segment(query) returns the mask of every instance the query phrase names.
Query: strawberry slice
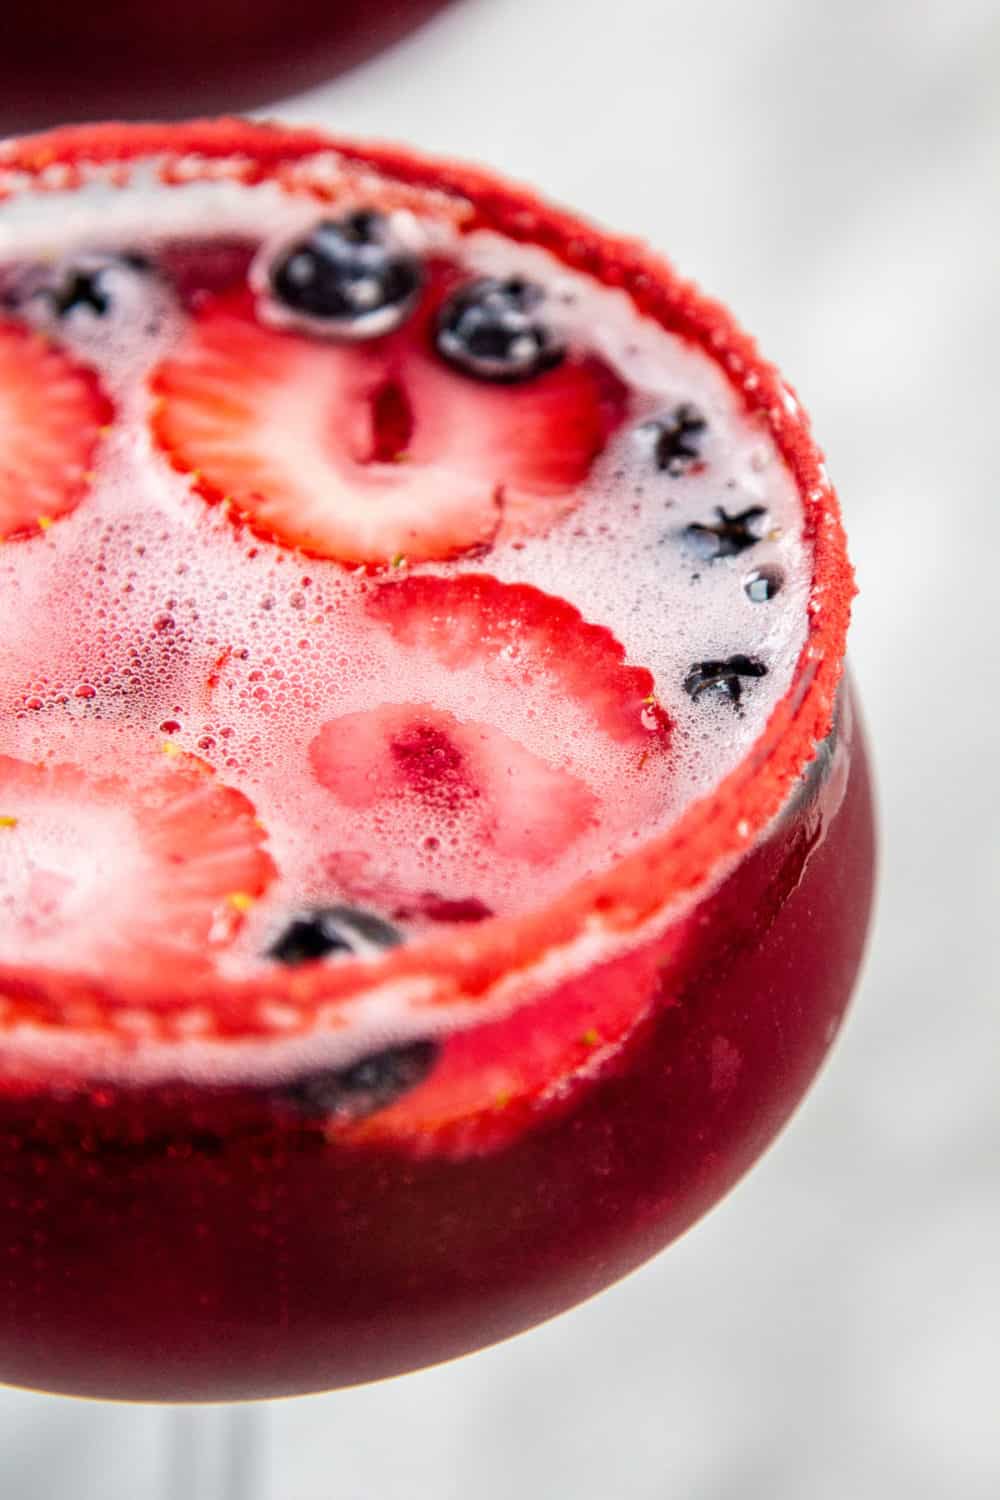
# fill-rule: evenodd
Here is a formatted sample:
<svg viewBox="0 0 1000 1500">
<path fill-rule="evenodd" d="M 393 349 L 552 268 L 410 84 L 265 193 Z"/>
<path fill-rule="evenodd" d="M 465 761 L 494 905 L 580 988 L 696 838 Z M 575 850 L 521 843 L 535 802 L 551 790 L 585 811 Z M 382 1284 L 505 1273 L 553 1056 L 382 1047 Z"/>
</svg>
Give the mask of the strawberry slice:
<svg viewBox="0 0 1000 1500">
<path fill-rule="evenodd" d="M 652 698 L 652 678 L 645 669 L 625 664 L 623 649 L 608 630 L 586 623 L 575 608 L 528 585 L 507 585 L 488 575 L 469 574 L 453 577 L 415 576 L 371 587 L 365 601 L 372 650 L 391 648 L 392 682 L 419 686 L 410 699 L 341 714 L 323 724 L 308 750 L 314 778 L 336 801 L 336 815 L 323 822 L 337 842 L 316 855 L 345 897 L 418 920 L 449 921 L 449 911 L 502 912 L 514 910 L 528 888 L 537 899 L 539 878 L 554 885 L 608 856 L 644 816 L 657 817 L 668 781 L 669 725 Z M 526 889 L 523 876 L 530 869 L 534 883 Z"/>
<path fill-rule="evenodd" d="M 448 579 L 434 576 L 412 576 L 376 587 L 367 603 L 370 617 L 386 626 L 399 645 L 429 655 L 451 671 L 473 666 L 486 672 L 497 683 L 547 696 L 562 697 L 587 709 L 598 729 L 619 743 L 664 751 L 669 737 L 669 723 L 653 700 L 653 678 L 647 669 L 626 664 L 624 651 L 609 629 L 586 622 L 573 604 L 528 585 L 502 583 L 491 575 L 471 573 Z"/>
<path fill-rule="evenodd" d="M 401 810 L 416 840 L 433 820 L 461 828 L 463 837 L 503 856 L 542 865 L 574 841 L 584 829 L 596 823 L 596 797 L 582 781 L 567 770 L 556 769 L 493 725 L 458 719 L 454 714 L 423 704 L 395 704 L 343 716 L 326 724 L 311 745 L 310 757 L 315 777 L 348 807 L 365 809 L 387 804 Z"/>
<path fill-rule="evenodd" d="M 148 980 L 208 967 L 239 930 L 248 909 L 269 884 L 275 872 L 251 804 L 241 793 L 218 782 L 208 766 L 195 757 L 173 752 L 142 777 L 94 776 L 75 764 L 45 765 L 0 755 L 0 950 L 15 960 Z"/>
<path fill-rule="evenodd" d="M 653 945 L 597 966 L 581 978 L 564 981 L 543 999 L 517 1008 L 507 1017 L 450 1035 L 426 1078 L 384 1109 L 353 1123 L 330 1118 L 329 1136 L 361 1143 L 387 1143 L 421 1156 L 466 1157 L 494 1150 L 571 1104 L 575 1089 L 615 1066 L 616 1057 L 650 1012 L 657 992 L 659 967 L 664 963 L 663 949 Z"/>
<path fill-rule="evenodd" d="M 344 344 L 265 326 L 258 322 L 248 292 L 213 298 L 200 310 L 179 349 L 159 366 L 152 379 L 154 436 L 176 469 L 196 476 L 195 487 L 210 502 L 227 500 L 258 534 L 316 555 L 365 564 L 384 563 L 401 554 L 412 560 L 441 559 L 489 544 L 496 538 L 543 530 L 575 503 L 575 491 L 624 413 L 625 389 L 593 358 L 573 357 L 523 386 L 492 387 L 459 374 L 434 354 L 428 333 L 435 297 L 397 334 L 365 344 Z"/>
<path fill-rule="evenodd" d="M 32 535 L 73 510 L 85 495 L 102 428 L 109 423 L 114 413 L 93 372 L 75 362 L 43 335 L 10 321 L 0 321 L 0 540 Z"/>
</svg>

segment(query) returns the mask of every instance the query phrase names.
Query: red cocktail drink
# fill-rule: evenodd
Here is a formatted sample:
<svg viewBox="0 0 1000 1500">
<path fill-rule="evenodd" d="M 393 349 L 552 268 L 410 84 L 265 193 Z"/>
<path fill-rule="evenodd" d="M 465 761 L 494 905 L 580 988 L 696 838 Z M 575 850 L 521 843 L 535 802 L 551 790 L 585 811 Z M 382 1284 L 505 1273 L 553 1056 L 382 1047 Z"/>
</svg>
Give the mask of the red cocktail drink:
<svg viewBox="0 0 1000 1500">
<path fill-rule="evenodd" d="M 794 1108 L 834 1038 L 859 961 L 871 897 L 873 821 L 863 743 L 841 667 L 851 585 L 834 498 L 797 402 L 732 321 L 652 257 L 477 172 L 289 131 L 229 124 L 69 132 L 8 148 L 0 335 L 0 418 L 11 457 L 0 487 L 3 586 L 11 626 L 0 652 L 0 1164 L 6 1304 L 0 1324 L 0 1374 L 49 1389 L 168 1400 L 252 1397 L 328 1388 L 416 1368 L 516 1333 L 607 1285 L 686 1229 L 747 1169 Z"/>
</svg>

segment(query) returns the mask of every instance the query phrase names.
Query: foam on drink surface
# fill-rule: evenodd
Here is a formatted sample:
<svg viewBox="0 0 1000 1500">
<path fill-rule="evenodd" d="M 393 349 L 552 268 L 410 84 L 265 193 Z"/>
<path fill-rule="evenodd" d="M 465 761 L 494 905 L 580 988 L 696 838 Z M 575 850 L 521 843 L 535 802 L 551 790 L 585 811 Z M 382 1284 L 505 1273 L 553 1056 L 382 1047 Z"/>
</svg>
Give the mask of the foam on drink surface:
<svg viewBox="0 0 1000 1500">
<path fill-rule="evenodd" d="M 459 238 L 445 218 L 406 211 L 397 226 L 415 248 L 449 254 L 473 274 L 524 275 L 542 283 L 572 345 L 596 352 L 631 388 L 631 415 L 595 463 L 573 509 L 544 534 L 499 543 L 488 554 L 414 569 L 443 576 L 481 571 L 564 598 L 622 642 L 627 660 L 653 673 L 656 697 L 673 723 L 670 754 L 638 773 L 591 727 L 587 707 L 555 692 L 498 692 L 495 678 L 471 665 L 457 670 L 413 655 L 372 624 L 365 604 L 381 581 L 239 532 L 155 451 L 149 436 L 147 374 L 181 339 L 187 318 L 167 280 L 122 265 L 108 274 L 116 311 L 102 318 L 81 307 L 51 329 L 60 342 L 97 370 L 118 411 L 86 501 L 46 532 L 0 547 L 0 754 L 112 774 L 156 742 L 190 751 L 253 801 L 279 873 L 221 964 L 228 973 L 252 970 L 291 912 L 368 892 L 371 906 L 405 907 L 408 893 L 432 891 L 446 901 L 474 899 L 499 915 L 534 907 L 662 830 L 738 764 L 787 686 L 806 634 L 810 560 L 796 488 L 765 427 L 747 414 L 723 373 L 705 354 L 637 315 L 626 296 L 567 271 L 545 253 L 479 231 Z M 600 814 L 566 849 L 540 864 L 483 837 L 480 814 L 472 804 L 386 801 L 354 808 L 335 800 L 310 771 L 310 749 L 324 725 L 386 705 L 422 704 L 442 721 L 493 727 L 515 743 L 509 768 L 528 800 L 552 797 L 546 767 L 599 802 Z M 122 191 L 99 186 L 5 207 L 0 242 L 0 285 L 24 284 L 56 262 L 93 253 L 140 252 L 155 267 L 165 241 L 212 231 L 267 245 L 280 242 L 322 212 L 314 202 L 270 186 L 218 184 Z M 127 820 L 98 834 L 85 804 L 34 828 L 31 866 L 0 838 L 0 884 L 9 913 L 24 918 L 38 898 L 39 870 L 72 877 L 85 851 L 126 882 L 134 864 Z M 685 403 L 705 416 L 702 463 L 677 476 L 651 462 L 649 425 Z M 685 528 L 711 520 L 720 505 L 730 514 L 764 508 L 767 531 L 748 552 L 709 561 L 684 544 Z M 765 662 L 768 673 L 748 685 L 738 712 L 724 694 L 691 695 L 683 684 L 693 664 L 741 653 Z M 77 954 L 33 947 L 23 920 L 0 924 L 0 962 L 39 958 L 73 968 Z M 781 579 L 780 591 L 762 603 L 747 594 L 746 579 L 762 569 Z"/>
</svg>

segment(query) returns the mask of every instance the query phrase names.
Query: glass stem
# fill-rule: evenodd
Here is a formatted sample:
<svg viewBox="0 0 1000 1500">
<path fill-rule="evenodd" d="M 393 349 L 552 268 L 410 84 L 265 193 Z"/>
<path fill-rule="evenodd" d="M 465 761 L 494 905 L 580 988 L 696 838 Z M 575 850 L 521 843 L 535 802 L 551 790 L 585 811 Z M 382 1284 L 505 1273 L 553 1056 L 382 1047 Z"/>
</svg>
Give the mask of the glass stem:
<svg viewBox="0 0 1000 1500">
<path fill-rule="evenodd" d="M 264 1428 L 266 1417 L 262 1408 L 250 1404 L 212 1407 L 176 1407 L 167 1412 L 165 1500 L 267 1500 L 268 1492 L 265 1473 Z"/>
</svg>

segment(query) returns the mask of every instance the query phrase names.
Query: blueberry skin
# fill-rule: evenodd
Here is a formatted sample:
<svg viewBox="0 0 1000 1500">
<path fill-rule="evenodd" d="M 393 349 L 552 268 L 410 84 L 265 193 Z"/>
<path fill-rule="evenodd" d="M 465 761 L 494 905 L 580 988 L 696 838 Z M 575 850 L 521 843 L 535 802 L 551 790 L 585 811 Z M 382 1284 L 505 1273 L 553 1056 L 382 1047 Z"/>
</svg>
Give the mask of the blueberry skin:
<svg viewBox="0 0 1000 1500">
<path fill-rule="evenodd" d="M 694 523 L 686 527 L 683 536 L 688 547 L 704 560 L 710 562 L 739 555 L 759 542 L 767 519 L 767 510 L 759 505 L 755 505 L 732 515 L 722 506 L 715 506 L 717 521 L 710 523 Z"/>
<path fill-rule="evenodd" d="M 698 409 L 690 403 L 684 402 L 667 417 L 654 419 L 644 424 L 642 430 L 653 441 L 653 456 L 657 469 L 677 478 L 700 461 L 703 439 L 708 427 L 707 421 Z"/>
<path fill-rule="evenodd" d="M 771 565 L 755 569 L 744 581 L 744 592 L 752 603 L 767 603 L 779 593 L 783 585 L 783 577 L 779 569 Z"/>
<path fill-rule="evenodd" d="M 279 1101 L 301 1115 L 312 1117 L 336 1116 L 342 1119 L 360 1119 L 387 1107 L 426 1078 L 436 1062 L 441 1050 L 440 1044 L 432 1039 L 421 1039 L 390 1047 L 364 1057 L 344 1068 L 322 1070 L 306 1074 L 282 1087 L 278 1092 Z"/>
<path fill-rule="evenodd" d="M 291 967 L 337 954 L 354 955 L 370 954 L 399 945 L 404 939 L 399 929 L 374 913 L 345 905 L 307 909 L 296 914 L 282 930 L 267 951 L 269 957 Z"/>
<path fill-rule="evenodd" d="M 61 263 L 31 293 L 35 306 L 40 302 L 47 307 L 49 315 L 61 321 L 83 309 L 91 316 L 101 319 L 121 313 L 123 300 L 128 315 L 129 292 L 134 298 L 143 278 L 155 276 L 155 268 L 150 260 L 139 252 L 125 251 L 105 253 L 86 252 Z"/>
<path fill-rule="evenodd" d="M 769 668 L 757 659 L 743 654 L 737 654 L 725 659 L 711 660 L 693 664 L 684 680 L 684 690 L 697 702 L 705 693 L 710 697 L 724 696 L 739 713 L 742 698 L 744 681 L 766 676 Z"/>
<path fill-rule="evenodd" d="M 500 383 L 513 383 L 528 380 L 560 363 L 566 353 L 563 340 L 541 315 L 546 295 L 541 287 L 519 276 L 501 280 L 487 276 L 465 284 L 450 296 L 438 313 L 434 341 L 438 354 L 454 367 L 477 378 Z"/>
<path fill-rule="evenodd" d="M 338 219 L 324 219 L 283 251 L 267 273 L 271 294 L 282 309 L 297 315 L 319 331 L 353 339 L 377 338 L 398 328 L 414 309 L 424 284 L 424 269 L 419 259 L 394 241 L 387 216 L 372 210 L 358 210 Z"/>
</svg>

